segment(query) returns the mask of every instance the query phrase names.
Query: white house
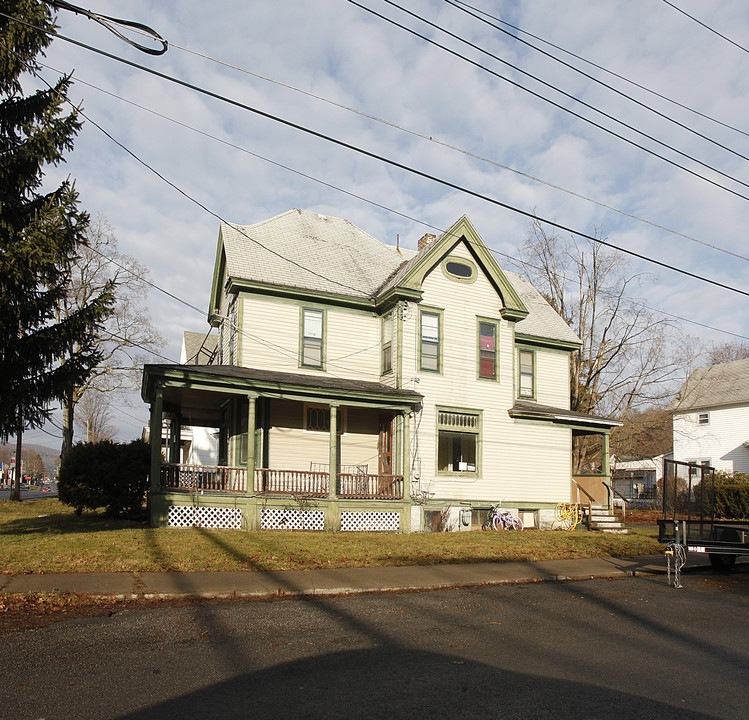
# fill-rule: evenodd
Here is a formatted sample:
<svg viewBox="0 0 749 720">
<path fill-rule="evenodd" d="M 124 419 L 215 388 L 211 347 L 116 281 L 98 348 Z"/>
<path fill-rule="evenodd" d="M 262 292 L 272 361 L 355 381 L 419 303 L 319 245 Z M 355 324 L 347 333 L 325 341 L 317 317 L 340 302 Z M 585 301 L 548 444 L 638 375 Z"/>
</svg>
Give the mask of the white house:
<svg viewBox="0 0 749 720">
<path fill-rule="evenodd" d="M 695 462 L 710 465 L 720 471 L 749 473 L 749 358 L 732 362 L 699 368 L 693 372 L 670 404 L 673 411 L 673 446 L 674 460 L 684 462 Z"/>
<path fill-rule="evenodd" d="M 524 277 L 502 270 L 468 219 L 463 217 L 440 236 L 424 235 L 416 253 L 382 243 L 348 221 L 312 212 L 293 210 L 252 226 L 221 223 L 208 316 L 219 338 L 211 364 L 146 365 L 142 396 L 151 406 L 151 423 L 159 427 L 167 417 L 173 428 L 204 426 L 219 428 L 218 469 L 187 467 L 175 450 L 166 464 L 152 447 L 151 521 L 157 524 L 192 524 L 199 506 L 201 523 L 227 527 L 410 531 L 432 528 L 437 518 L 461 519 L 461 528 L 475 525 L 490 504 L 501 501 L 532 525 L 549 525 L 557 502 L 571 500 L 571 446 L 573 434 L 598 434 L 603 442 L 605 476 L 608 468 L 608 435 L 617 422 L 570 411 L 569 360 L 580 344 L 574 333 Z"/>
</svg>

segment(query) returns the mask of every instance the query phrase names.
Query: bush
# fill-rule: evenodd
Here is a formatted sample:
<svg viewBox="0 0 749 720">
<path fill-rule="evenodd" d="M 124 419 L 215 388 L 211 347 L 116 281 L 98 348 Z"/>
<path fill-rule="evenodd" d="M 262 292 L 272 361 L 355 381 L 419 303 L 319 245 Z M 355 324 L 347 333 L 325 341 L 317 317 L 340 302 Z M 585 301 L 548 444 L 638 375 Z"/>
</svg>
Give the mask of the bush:
<svg viewBox="0 0 749 720">
<path fill-rule="evenodd" d="M 719 482 L 716 477 L 715 490 L 715 517 L 734 520 L 749 519 L 749 483 L 745 482 L 730 482 L 726 480 Z"/>
<path fill-rule="evenodd" d="M 147 490 L 150 461 L 150 451 L 147 443 L 138 440 L 127 444 L 109 442 L 87 443 L 74 446 L 65 458 L 60 468 L 58 482 L 59 500 L 65 504 L 75 508 L 78 515 L 85 509 L 93 510 L 104 507 L 107 514 L 114 517 L 136 517 L 143 513 L 143 501 Z"/>
</svg>

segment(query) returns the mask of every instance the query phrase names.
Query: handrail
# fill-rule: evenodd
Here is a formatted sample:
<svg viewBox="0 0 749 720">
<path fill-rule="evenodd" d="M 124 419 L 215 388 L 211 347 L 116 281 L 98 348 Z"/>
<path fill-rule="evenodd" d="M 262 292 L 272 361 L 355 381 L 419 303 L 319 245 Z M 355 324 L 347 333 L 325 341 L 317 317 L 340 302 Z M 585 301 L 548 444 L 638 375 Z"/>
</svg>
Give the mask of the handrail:
<svg viewBox="0 0 749 720">
<path fill-rule="evenodd" d="M 614 488 L 612 483 L 611 488 L 612 492 L 620 498 L 623 502 L 623 520 L 627 521 L 626 520 L 626 516 L 627 498 L 626 498 Z"/>
<path fill-rule="evenodd" d="M 581 491 L 588 497 L 589 501 L 588 505 L 595 502 L 595 498 L 589 493 L 573 478 L 571 478 L 572 482 L 576 485 L 579 491 Z"/>
</svg>

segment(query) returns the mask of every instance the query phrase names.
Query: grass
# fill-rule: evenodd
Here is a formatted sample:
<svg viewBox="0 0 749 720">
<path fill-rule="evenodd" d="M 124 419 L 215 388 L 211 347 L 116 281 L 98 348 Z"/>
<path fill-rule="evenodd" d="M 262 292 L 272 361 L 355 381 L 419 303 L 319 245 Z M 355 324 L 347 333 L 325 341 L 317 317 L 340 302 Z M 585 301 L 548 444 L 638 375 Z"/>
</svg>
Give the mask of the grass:
<svg viewBox="0 0 749 720">
<path fill-rule="evenodd" d="M 85 513 L 80 517 L 55 499 L 41 499 L 18 503 L 0 499 L 0 572 L 8 574 L 80 572 L 255 571 L 378 566 L 398 566 L 455 563 L 530 561 L 607 556 L 630 556 L 659 553 L 663 550 L 650 531 L 642 531 L 627 535 L 608 535 L 583 531 L 568 532 L 552 531 L 387 534 L 373 533 L 321 533 L 266 531 L 254 532 L 192 528 L 150 528 L 146 524 L 107 518 L 97 513 Z"/>
</svg>

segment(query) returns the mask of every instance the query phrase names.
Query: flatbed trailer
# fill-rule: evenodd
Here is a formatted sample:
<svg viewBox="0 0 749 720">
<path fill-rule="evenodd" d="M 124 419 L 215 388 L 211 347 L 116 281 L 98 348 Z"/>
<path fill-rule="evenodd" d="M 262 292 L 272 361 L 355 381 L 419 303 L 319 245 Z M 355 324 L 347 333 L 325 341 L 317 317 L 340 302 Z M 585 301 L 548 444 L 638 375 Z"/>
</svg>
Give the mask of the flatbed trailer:
<svg viewBox="0 0 749 720">
<path fill-rule="evenodd" d="M 660 542 L 680 545 L 687 552 L 706 553 L 713 567 L 719 570 L 731 570 L 738 556 L 749 555 L 749 520 L 715 520 L 715 469 L 705 464 L 687 463 L 664 459 L 663 486 L 663 515 L 658 521 Z"/>
</svg>

